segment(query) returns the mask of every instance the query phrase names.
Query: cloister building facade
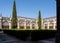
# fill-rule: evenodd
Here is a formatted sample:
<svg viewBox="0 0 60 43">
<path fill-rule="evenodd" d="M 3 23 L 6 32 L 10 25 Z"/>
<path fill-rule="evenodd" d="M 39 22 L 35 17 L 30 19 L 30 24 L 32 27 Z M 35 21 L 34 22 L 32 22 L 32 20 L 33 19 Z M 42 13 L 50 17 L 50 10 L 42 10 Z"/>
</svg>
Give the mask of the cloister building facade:
<svg viewBox="0 0 60 43">
<path fill-rule="evenodd" d="M 17 29 L 38 29 L 38 23 L 37 25 L 38 19 L 33 18 L 29 18 L 18 16 L 17 19 L 18 17 L 17 25 Z M 57 27 L 56 22 L 57 22 L 56 18 L 57 19 L 56 17 L 50 17 L 48 18 L 44 18 L 42 19 L 42 23 L 41 28 L 44 29 L 56 29 Z M 0 29 L 7 28 L 11 29 L 11 18 L 7 17 L 4 17 L 0 16 Z"/>
</svg>

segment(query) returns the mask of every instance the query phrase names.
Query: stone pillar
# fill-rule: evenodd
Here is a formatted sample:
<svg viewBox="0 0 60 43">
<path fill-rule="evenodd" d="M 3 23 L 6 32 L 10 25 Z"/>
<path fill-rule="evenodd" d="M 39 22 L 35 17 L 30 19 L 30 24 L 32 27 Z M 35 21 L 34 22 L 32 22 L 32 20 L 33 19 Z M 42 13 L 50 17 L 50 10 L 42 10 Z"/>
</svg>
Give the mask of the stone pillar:
<svg viewBox="0 0 60 43">
<path fill-rule="evenodd" d="M 32 19 L 30 22 L 30 29 L 32 29 Z"/>
<path fill-rule="evenodd" d="M 43 20 L 42 18 L 42 22 L 41 26 L 42 24 L 41 29 L 44 29 Z"/>
<path fill-rule="evenodd" d="M 45 25 L 42 21 L 42 29 L 44 30 L 45 29 Z"/>
<path fill-rule="evenodd" d="M 49 29 L 49 19 L 47 22 L 48 26 L 47 24 L 47 29 Z"/>
<path fill-rule="evenodd" d="M 0 15 L 0 29 L 2 29 L 2 17 Z"/>
<path fill-rule="evenodd" d="M 56 26 L 56 22 L 54 20 L 54 24 L 53 29 L 57 29 L 54 27 Z"/>
<path fill-rule="evenodd" d="M 24 24 L 24 29 L 26 29 L 26 18 Z"/>
<path fill-rule="evenodd" d="M 10 17 L 9 24 L 9 29 L 11 29 L 11 19 Z"/>
<path fill-rule="evenodd" d="M 35 28 L 38 29 L 38 22 L 37 24 L 38 20 L 36 20 L 36 23 Z"/>
<path fill-rule="evenodd" d="M 45 24 L 44 22 L 43 27 L 45 30 Z"/>
<path fill-rule="evenodd" d="M 17 28 L 19 29 L 20 28 L 19 23 L 19 19 L 17 22 Z"/>
<path fill-rule="evenodd" d="M 9 21 L 9 29 L 11 29 L 11 21 Z"/>
</svg>

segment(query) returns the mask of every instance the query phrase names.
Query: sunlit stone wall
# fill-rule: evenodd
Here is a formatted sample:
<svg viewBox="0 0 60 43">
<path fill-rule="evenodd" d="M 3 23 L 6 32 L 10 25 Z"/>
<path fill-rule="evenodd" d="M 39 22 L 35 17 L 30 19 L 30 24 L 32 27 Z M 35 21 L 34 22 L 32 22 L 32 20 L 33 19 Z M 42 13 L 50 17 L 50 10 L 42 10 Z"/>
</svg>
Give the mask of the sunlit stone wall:
<svg viewBox="0 0 60 43">
<path fill-rule="evenodd" d="M 38 29 L 38 23 L 37 25 L 38 19 L 32 18 L 28 18 L 19 16 L 18 18 L 17 25 L 17 29 Z M 57 24 L 56 26 L 57 20 L 57 18 L 55 17 L 50 17 L 46 18 L 42 18 L 42 22 L 41 29 L 57 29 Z M 7 17 L 1 17 L 0 15 L 0 28 L 7 28 L 11 29 L 11 18 Z"/>
</svg>

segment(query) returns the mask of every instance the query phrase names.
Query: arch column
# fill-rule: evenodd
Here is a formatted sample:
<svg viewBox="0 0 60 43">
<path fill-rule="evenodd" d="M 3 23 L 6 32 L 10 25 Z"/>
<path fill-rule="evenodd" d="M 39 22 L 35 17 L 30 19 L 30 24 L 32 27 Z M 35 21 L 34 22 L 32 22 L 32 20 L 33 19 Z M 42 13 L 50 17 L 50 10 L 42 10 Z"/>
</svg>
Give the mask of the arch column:
<svg viewBox="0 0 60 43">
<path fill-rule="evenodd" d="M 43 18 L 42 20 L 41 23 L 42 21 L 41 28 L 42 29 L 44 29 L 45 25 L 44 27 Z"/>
<path fill-rule="evenodd" d="M 38 22 L 37 24 L 38 20 L 36 20 L 35 30 L 36 29 L 38 29 Z"/>
<path fill-rule="evenodd" d="M 11 29 L 11 21 L 9 21 L 9 29 Z"/>
<path fill-rule="evenodd" d="M 32 29 L 32 19 L 30 22 L 30 29 Z"/>
<path fill-rule="evenodd" d="M 19 29 L 20 28 L 19 23 L 19 19 L 17 22 L 17 28 Z"/>
<path fill-rule="evenodd" d="M 47 24 L 47 29 L 49 29 L 49 19 L 47 22 L 48 26 Z"/>
<path fill-rule="evenodd" d="M 9 29 L 11 29 L 11 19 L 10 17 L 9 24 Z"/>
<path fill-rule="evenodd" d="M 54 24 L 53 29 L 57 29 L 54 27 L 56 26 L 56 22 L 54 20 Z"/>
<path fill-rule="evenodd" d="M 24 29 L 26 29 L 26 18 L 24 24 Z"/>
<path fill-rule="evenodd" d="M 2 29 L 2 17 L 0 15 L 0 29 Z"/>
</svg>

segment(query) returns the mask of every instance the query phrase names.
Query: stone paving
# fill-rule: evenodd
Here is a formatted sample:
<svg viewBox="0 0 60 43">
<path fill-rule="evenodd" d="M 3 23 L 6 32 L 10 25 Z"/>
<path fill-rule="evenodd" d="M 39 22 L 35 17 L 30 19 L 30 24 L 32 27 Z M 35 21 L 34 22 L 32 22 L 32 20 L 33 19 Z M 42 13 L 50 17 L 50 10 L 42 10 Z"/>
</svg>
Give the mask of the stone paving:
<svg viewBox="0 0 60 43">
<path fill-rule="evenodd" d="M 55 39 L 53 38 L 54 39 L 42 40 L 33 42 L 28 40 L 27 41 L 23 41 L 16 38 L 3 33 L 1 30 L 0 35 L 0 43 L 55 43 Z"/>
</svg>

